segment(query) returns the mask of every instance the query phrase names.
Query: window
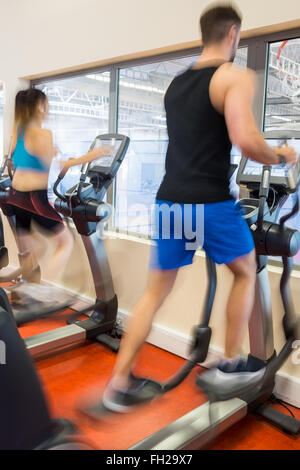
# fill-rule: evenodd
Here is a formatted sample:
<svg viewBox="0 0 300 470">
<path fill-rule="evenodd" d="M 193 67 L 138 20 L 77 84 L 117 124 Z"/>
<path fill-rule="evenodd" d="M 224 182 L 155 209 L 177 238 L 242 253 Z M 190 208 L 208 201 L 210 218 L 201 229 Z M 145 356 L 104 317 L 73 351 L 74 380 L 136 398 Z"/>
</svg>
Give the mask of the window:
<svg viewBox="0 0 300 470">
<path fill-rule="evenodd" d="M 110 72 L 104 72 L 102 73 L 95 73 L 69 78 L 46 82 L 36 86 L 45 92 L 49 100 L 50 110 L 48 121 L 45 126 L 53 131 L 54 144 L 58 150 L 58 159 L 65 160 L 71 157 L 77 157 L 82 155 L 88 151 L 91 144 L 97 135 L 107 133 L 109 129 L 109 100 Z M 67 175 L 63 181 L 61 189 L 64 190 L 69 188 L 78 181 L 80 167 L 74 167 L 69 170 Z M 58 174 L 59 170 L 57 165 L 54 160 L 51 168 L 49 180 L 50 187 L 53 185 Z M 49 193 L 49 200 L 55 199 L 50 189 Z"/>
<path fill-rule="evenodd" d="M 164 95 L 170 83 L 176 75 L 182 72 L 197 60 L 199 56 L 191 56 L 160 62 L 120 69 L 119 76 L 118 131 L 130 137 L 131 143 L 125 160 L 117 176 L 115 208 L 115 227 L 122 231 L 137 233 L 144 235 L 150 235 L 150 216 L 153 203 L 164 174 L 164 167 L 168 141 L 164 103 Z M 247 47 L 238 51 L 236 61 L 243 66 L 247 66 Z M 240 153 L 236 148 L 233 154 L 233 162 L 237 163 L 240 158 Z M 233 182 L 233 192 L 239 191 Z"/>
<path fill-rule="evenodd" d="M 4 97 L 4 87 L 2 83 L 0 81 L 0 161 L 2 161 L 3 157 L 3 148 L 4 144 L 3 139 L 3 115 Z"/>
<path fill-rule="evenodd" d="M 115 227 L 120 230 L 148 235 L 150 231 L 150 211 L 163 176 L 165 157 L 168 143 L 168 139 L 164 106 L 164 95 L 173 78 L 196 61 L 196 57 L 188 57 L 154 63 L 128 68 L 120 69 L 119 76 L 118 127 L 118 132 L 128 135 L 131 140 L 128 152 L 117 177 L 116 198 Z"/>
<path fill-rule="evenodd" d="M 294 130 L 300 131 L 300 39 L 292 39 L 292 40 L 276 42 L 269 44 L 266 96 L 264 127 L 264 131 L 279 130 L 277 131 Z M 281 211 L 280 216 L 284 215 L 290 211 L 296 201 L 297 194 L 291 195 Z M 288 225 L 296 230 L 300 230 L 300 213 L 288 222 Z M 300 264 L 300 252 L 294 260 Z M 297 195 L 300 197 L 300 187 Z"/>
<path fill-rule="evenodd" d="M 266 98 L 266 104 L 264 130 L 299 130 L 300 122 L 300 39 L 276 42 L 269 45 L 268 72 Z"/>
</svg>

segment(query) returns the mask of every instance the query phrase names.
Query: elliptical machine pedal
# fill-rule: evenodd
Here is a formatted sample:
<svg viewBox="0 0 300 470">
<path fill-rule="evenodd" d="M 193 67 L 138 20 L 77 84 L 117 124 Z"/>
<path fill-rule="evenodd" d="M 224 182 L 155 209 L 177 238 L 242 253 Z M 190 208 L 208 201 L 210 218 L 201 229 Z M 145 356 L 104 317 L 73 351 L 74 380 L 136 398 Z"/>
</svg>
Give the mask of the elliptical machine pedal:
<svg viewBox="0 0 300 470">
<path fill-rule="evenodd" d="M 97 342 L 98 342 L 110 348 L 113 352 L 117 353 L 119 351 L 120 345 L 120 340 L 113 337 L 108 334 L 100 334 L 95 338 Z"/>
<path fill-rule="evenodd" d="M 123 333 L 123 329 L 120 321 L 116 320 L 114 323 L 112 330 L 109 333 L 101 334 L 96 337 L 96 341 L 97 341 L 102 344 L 109 347 L 113 352 L 118 353 L 120 346 L 120 341 L 122 337 Z"/>
</svg>

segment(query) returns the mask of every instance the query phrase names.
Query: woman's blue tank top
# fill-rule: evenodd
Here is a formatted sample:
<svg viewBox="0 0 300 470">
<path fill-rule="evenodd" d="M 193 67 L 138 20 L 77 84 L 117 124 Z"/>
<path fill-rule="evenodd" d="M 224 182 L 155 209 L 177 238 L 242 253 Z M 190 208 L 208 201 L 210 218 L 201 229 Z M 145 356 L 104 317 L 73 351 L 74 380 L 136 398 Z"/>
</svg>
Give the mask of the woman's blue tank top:
<svg viewBox="0 0 300 470">
<path fill-rule="evenodd" d="M 26 149 L 24 140 L 25 138 L 25 133 L 23 132 L 18 135 L 16 146 L 12 156 L 13 161 L 15 170 L 19 169 L 23 171 L 30 171 L 32 170 L 38 172 L 44 173 L 48 173 L 49 169 L 46 164 L 43 163 L 40 158 L 30 154 Z"/>
</svg>

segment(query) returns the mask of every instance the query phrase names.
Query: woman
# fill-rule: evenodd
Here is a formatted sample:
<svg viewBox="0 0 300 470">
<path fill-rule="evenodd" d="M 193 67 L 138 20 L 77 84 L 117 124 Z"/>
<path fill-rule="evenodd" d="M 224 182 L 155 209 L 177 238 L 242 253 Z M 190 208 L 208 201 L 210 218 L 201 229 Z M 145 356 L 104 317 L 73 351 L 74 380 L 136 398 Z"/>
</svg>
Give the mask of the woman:
<svg viewBox="0 0 300 470">
<path fill-rule="evenodd" d="M 47 194 L 49 169 L 55 152 L 53 145 L 52 131 L 42 128 L 43 122 L 47 117 L 49 112 L 49 104 L 46 96 L 42 91 L 33 88 L 18 93 L 16 97 L 15 110 L 15 122 L 12 142 L 13 160 L 15 170 L 12 182 L 12 188 L 14 189 L 16 224 L 19 241 L 19 248 L 22 252 L 29 253 L 26 259 L 26 271 L 33 269 L 36 264 L 37 251 L 36 246 L 36 241 L 32 235 L 31 224 L 33 220 L 47 233 L 52 236 L 55 246 L 55 251 L 48 266 L 48 275 L 51 280 L 57 280 L 57 276 L 61 269 L 66 263 L 71 253 L 73 246 L 73 237 L 69 229 L 65 226 L 61 217 L 49 204 Z M 90 152 L 78 159 L 73 159 L 65 164 L 65 169 L 78 164 L 82 164 L 96 159 L 103 155 L 109 155 L 111 150 L 107 147 L 101 147 Z M 25 210 L 17 206 L 19 201 L 25 202 L 26 207 L 33 208 L 34 212 Z"/>
</svg>

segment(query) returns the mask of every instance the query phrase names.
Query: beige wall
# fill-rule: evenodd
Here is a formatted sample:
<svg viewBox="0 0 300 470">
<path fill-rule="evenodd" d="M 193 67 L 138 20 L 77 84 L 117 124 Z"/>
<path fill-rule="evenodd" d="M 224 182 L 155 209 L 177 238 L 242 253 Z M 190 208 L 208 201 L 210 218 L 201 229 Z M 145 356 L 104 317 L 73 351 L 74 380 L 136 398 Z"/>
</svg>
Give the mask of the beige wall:
<svg viewBox="0 0 300 470">
<path fill-rule="evenodd" d="M 24 85 L 18 78 L 95 61 L 198 39 L 198 18 L 202 8 L 212 2 L 197 0 L 131 0 L 126 1 L 88 0 L 0 0 L 1 11 L 0 22 L 0 80 L 4 81 L 6 88 L 5 121 L 5 145 L 7 150 L 11 126 L 13 102 L 16 90 Z M 183 333 L 189 333 L 192 325 L 197 323 L 204 297 L 205 273 L 204 258 L 197 257 L 194 265 L 180 273 L 174 292 L 158 314 L 157 322 Z M 130 310 L 142 292 L 146 281 L 149 245 L 117 239 L 108 241 L 107 245 L 116 289 L 122 309 Z M 244 29 L 250 29 L 300 18 L 300 0 L 244 0 L 237 0 L 244 15 Z M 224 268 L 220 268 L 218 289 L 213 318 L 214 333 L 213 345 L 223 346 L 224 322 L 224 307 L 232 279 Z M 93 296 L 92 281 L 83 249 L 79 239 L 74 252 L 74 262 L 69 267 L 68 284 Z M 276 345 L 280 345 L 283 339 L 280 322 L 282 311 L 278 290 L 279 275 L 272 273 L 270 277 L 273 296 L 275 332 Z M 12 262 L 16 263 L 15 248 L 11 234 L 6 225 L 6 238 Z M 300 304 L 299 278 L 292 279 L 292 291 L 296 306 Z M 287 372 L 300 378 L 300 368 L 289 363 L 284 367 Z M 83 277 L 86 283 L 81 285 Z"/>
</svg>

